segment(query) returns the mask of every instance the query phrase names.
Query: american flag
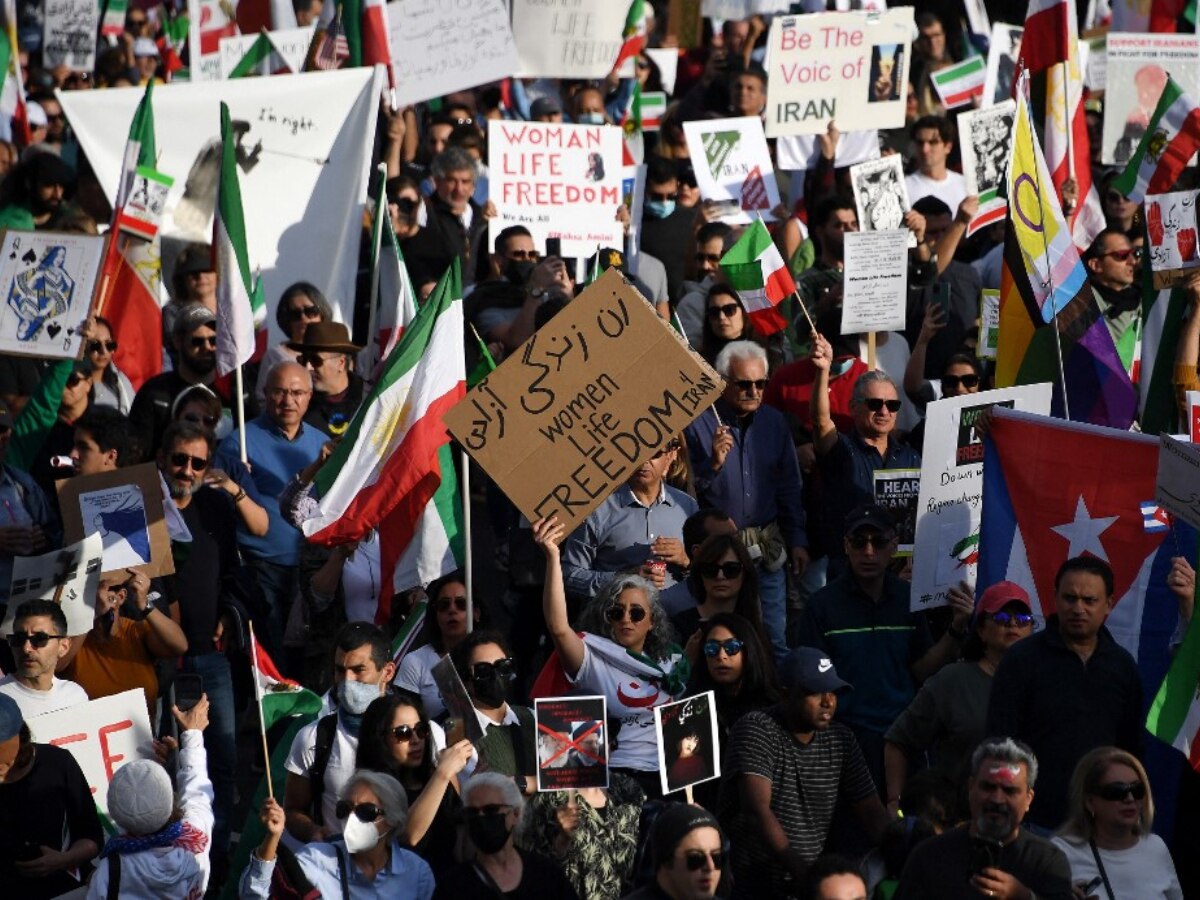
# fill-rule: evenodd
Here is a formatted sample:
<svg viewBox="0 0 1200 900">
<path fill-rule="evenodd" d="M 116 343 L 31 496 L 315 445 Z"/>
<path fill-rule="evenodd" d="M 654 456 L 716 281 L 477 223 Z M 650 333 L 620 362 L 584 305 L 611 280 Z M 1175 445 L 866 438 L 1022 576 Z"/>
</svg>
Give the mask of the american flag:
<svg viewBox="0 0 1200 900">
<path fill-rule="evenodd" d="M 339 3 L 334 17 L 321 37 L 321 42 L 314 60 L 314 64 L 318 69 L 327 70 L 337 69 L 350 55 L 349 47 L 342 24 L 342 9 Z"/>
</svg>

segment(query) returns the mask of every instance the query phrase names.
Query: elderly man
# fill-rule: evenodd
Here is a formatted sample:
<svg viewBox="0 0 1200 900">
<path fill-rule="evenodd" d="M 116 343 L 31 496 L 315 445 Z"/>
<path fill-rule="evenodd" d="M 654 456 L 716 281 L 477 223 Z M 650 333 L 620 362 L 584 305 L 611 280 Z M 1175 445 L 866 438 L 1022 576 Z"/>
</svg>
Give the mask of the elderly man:
<svg viewBox="0 0 1200 900">
<path fill-rule="evenodd" d="M 973 752 L 968 790 L 971 822 L 919 844 L 908 859 L 894 900 L 914 900 L 934 897 L 949 900 L 973 900 L 981 896 L 1006 900 L 1036 897 L 1040 900 L 1069 900 L 1077 895 L 1072 892 L 1071 874 L 1067 859 L 1055 845 L 1020 827 L 1033 799 L 1039 761 L 1027 746 L 1012 739 L 988 738 Z"/>
<path fill-rule="evenodd" d="M 764 624 L 778 658 L 786 654 L 786 564 L 798 578 L 809 561 L 804 509 L 801 503 L 801 475 L 789 428 L 782 413 L 762 403 L 768 368 L 766 353 L 757 343 L 736 340 L 725 347 L 716 359 L 716 368 L 726 380 L 725 390 L 711 410 L 689 425 L 686 434 L 697 493 L 702 503 L 722 509 L 738 524 L 740 537 L 757 563 Z"/>
<path fill-rule="evenodd" d="M 302 342 L 290 341 L 286 345 L 299 353 L 298 362 L 311 373 L 314 392 L 303 420 L 312 427 L 323 431 L 338 439 L 345 431 L 362 401 L 364 386 L 363 380 L 354 370 L 354 357 L 363 348 L 352 343 L 347 325 L 335 322 L 318 322 L 307 325 Z"/>
<path fill-rule="evenodd" d="M 67 635 L 67 619 L 60 605 L 48 600 L 35 599 L 24 602 L 16 611 L 11 634 L 7 637 L 17 669 L 15 673 L 0 679 L 0 691 L 16 700 L 25 719 L 88 702 L 88 695 L 76 682 L 57 678 L 55 674 L 60 663 L 70 652 L 73 639 Z"/>
<path fill-rule="evenodd" d="M 252 477 L 266 508 L 270 524 L 266 536 L 253 535 L 239 523 L 238 543 L 244 557 L 254 572 L 265 609 L 261 610 L 267 627 L 260 639 L 274 660 L 281 661 L 283 629 L 291 604 L 298 591 L 298 567 L 302 534 L 282 517 L 277 498 L 295 474 L 317 459 L 330 436 L 304 421 L 313 393 L 313 380 L 309 371 L 297 363 L 282 362 L 272 370 L 266 382 L 264 413 L 245 425 L 245 437 L 248 458 L 253 462 Z M 218 457 L 231 458 L 240 455 L 240 434 L 236 429 L 219 446 Z"/>
<path fill-rule="evenodd" d="M 486 230 L 485 211 L 472 200 L 478 169 L 477 163 L 464 149 L 450 146 L 433 158 L 431 169 L 435 193 L 427 199 L 417 216 L 421 229 L 417 235 L 404 243 L 403 251 L 415 284 L 427 280 L 436 281 L 457 255 L 461 263 L 464 286 L 474 282 L 475 261 L 480 241 Z"/>
</svg>

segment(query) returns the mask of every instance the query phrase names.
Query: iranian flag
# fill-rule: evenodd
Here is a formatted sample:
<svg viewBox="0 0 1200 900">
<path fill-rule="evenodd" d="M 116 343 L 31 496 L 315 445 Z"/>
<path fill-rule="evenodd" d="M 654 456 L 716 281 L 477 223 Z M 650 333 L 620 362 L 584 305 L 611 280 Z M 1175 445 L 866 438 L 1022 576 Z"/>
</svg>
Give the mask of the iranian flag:
<svg viewBox="0 0 1200 900">
<path fill-rule="evenodd" d="M 983 95 L 986 72 L 986 60 L 980 56 L 974 56 L 964 61 L 932 73 L 930 77 L 944 105 L 948 109 L 971 104 Z"/>
<path fill-rule="evenodd" d="M 764 336 L 785 329 L 786 323 L 778 308 L 783 299 L 795 292 L 796 286 L 779 251 L 762 221 L 758 219 L 748 227 L 736 243 L 720 260 L 720 266 L 725 272 L 730 283 L 739 293 L 743 304 L 757 332 Z"/>
<path fill-rule="evenodd" d="M 252 630 L 250 637 L 256 698 L 259 705 L 263 731 L 269 730 L 278 720 L 297 715 L 315 715 L 322 709 L 321 697 L 297 683 L 282 676 L 269 656 L 256 640 Z"/>
<path fill-rule="evenodd" d="M 263 31 L 258 36 L 254 42 L 229 74 L 229 79 L 233 79 L 256 75 L 261 76 L 270 76 L 273 72 L 272 57 L 276 55 L 274 47 L 267 33 Z"/>
<path fill-rule="evenodd" d="M 640 85 L 635 78 L 634 87 L 629 106 L 621 123 L 623 134 L 623 166 L 629 166 L 641 165 L 644 161 L 644 130 L 642 110 L 642 93 Z"/>
<path fill-rule="evenodd" d="M 1200 619 L 1193 616 L 1183 643 L 1171 664 L 1150 708 L 1146 722 L 1146 729 L 1164 742 L 1181 751 L 1195 770 L 1200 771 L 1200 684 Z"/>
<path fill-rule="evenodd" d="M 623 42 L 613 66 L 614 71 L 619 69 L 625 62 L 641 53 L 645 46 L 647 39 L 645 5 L 644 0 L 633 0 L 630 4 L 622 34 Z"/>
<path fill-rule="evenodd" d="M 349 50 L 349 65 L 354 66 L 372 66 L 380 64 L 386 66 L 389 88 L 395 90 L 387 7 L 384 0 L 344 0 L 342 13 L 346 39 Z"/>
<path fill-rule="evenodd" d="M 319 499 L 319 512 L 303 525 L 308 540 L 329 546 L 362 540 L 377 529 L 380 542 L 382 588 L 375 621 L 387 622 L 393 592 L 425 584 L 459 567 L 464 556 L 460 505 L 452 454 L 443 417 L 465 394 L 464 327 L 460 265 L 456 258 L 386 361 L 379 379 L 363 402 L 335 451 L 316 478 L 314 491 Z"/>
<path fill-rule="evenodd" d="M 123 33 L 127 14 L 127 0 L 109 0 L 105 7 L 100 32 L 102 36 L 109 36 L 118 37 Z"/>
<path fill-rule="evenodd" d="M 1200 109 L 1173 79 L 1169 79 L 1137 150 L 1121 176 L 1112 185 L 1134 202 L 1142 203 L 1146 194 L 1162 193 L 1169 191 L 1200 146 Z"/>
<path fill-rule="evenodd" d="M 1074 3 L 1068 4 L 1067 0 L 1030 0 L 1026 16 L 1024 33 L 1021 44 L 1021 56 L 1030 75 L 1039 73 L 1069 59 L 1074 29 L 1071 19 L 1074 15 Z"/>
<path fill-rule="evenodd" d="M 236 163 L 235 144 L 228 105 L 220 103 L 220 122 L 222 145 L 222 161 L 218 189 L 218 199 L 213 228 L 213 249 L 217 283 L 217 314 L 218 328 L 216 358 L 218 375 L 224 376 L 250 360 L 256 352 L 256 330 L 265 320 L 265 305 L 252 280 L 246 245 L 246 232 Z"/>
<path fill-rule="evenodd" d="M 26 102 L 18 51 L 16 0 L 3 0 L 0 10 L 3 14 L 0 23 L 3 32 L 0 36 L 0 137 L 13 140 L 22 148 L 28 146 L 32 140 L 28 121 Z"/>
</svg>

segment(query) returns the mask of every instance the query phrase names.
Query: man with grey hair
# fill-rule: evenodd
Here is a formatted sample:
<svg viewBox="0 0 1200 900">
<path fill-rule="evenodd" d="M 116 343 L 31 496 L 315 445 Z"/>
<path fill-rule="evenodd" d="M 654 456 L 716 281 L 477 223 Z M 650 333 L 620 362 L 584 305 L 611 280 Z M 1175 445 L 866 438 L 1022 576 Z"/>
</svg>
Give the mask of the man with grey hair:
<svg viewBox="0 0 1200 900">
<path fill-rule="evenodd" d="M 801 475 L 788 424 L 781 412 L 762 404 L 768 369 L 766 351 L 751 341 L 733 341 L 716 358 L 716 368 L 726 380 L 726 388 L 716 404 L 687 427 L 686 434 L 697 494 L 701 505 L 718 507 L 726 511 L 739 528 L 739 535 L 757 564 L 764 624 L 778 659 L 786 655 L 786 568 L 799 578 L 809 561 L 805 514 L 801 501 Z"/>
<path fill-rule="evenodd" d="M 477 253 L 487 251 L 481 243 L 487 229 L 486 212 L 472 200 L 478 171 L 477 163 L 463 148 L 449 147 L 434 157 L 431 166 L 434 192 L 418 211 L 419 232 L 404 244 L 402 249 L 414 283 L 437 280 L 457 255 L 462 265 L 463 286 L 471 285 L 475 279 Z"/>
<path fill-rule="evenodd" d="M 947 900 L 987 897 L 1003 900 L 1068 900 L 1074 896 L 1069 865 L 1061 849 L 1020 826 L 1034 796 L 1038 767 L 1035 756 L 1028 746 L 1011 738 L 986 738 L 974 751 L 971 762 L 972 774 L 968 781 L 969 822 L 917 846 L 908 859 L 895 899 L 938 897 Z"/>
</svg>

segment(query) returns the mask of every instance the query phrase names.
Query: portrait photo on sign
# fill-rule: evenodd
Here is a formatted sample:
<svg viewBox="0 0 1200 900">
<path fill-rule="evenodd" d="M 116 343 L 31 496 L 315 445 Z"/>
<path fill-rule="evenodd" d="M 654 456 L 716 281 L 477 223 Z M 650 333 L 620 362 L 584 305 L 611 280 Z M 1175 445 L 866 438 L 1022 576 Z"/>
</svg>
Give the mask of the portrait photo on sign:
<svg viewBox="0 0 1200 900">
<path fill-rule="evenodd" d="M 856 202 L 860 231 L 894 230 L 904 227 L 904 217 L 910 206 L 902 165 L 902 160 L 899 154 L 855 165 L 850 168 L 850 176 Z"/>
<path fill-rule="evenodd" d="M 968 191 L 982 197 L 985 193 L 993 196 L 1005 181 L 1015 110 L 1015 105 L 1011 100 L 1002 104 L 968 114 L 959 116 L 960 132 L 962 147 L 964 176 L 974 181 L 968 181 Z M 963 134 L 963 123 L 969 123 L 969 130 Z"/>
<path fill-rule="evenodd" d="M 992 25 L 982 104 L 986 107 L 1012 97 L 1012 92 L 1024 29 L 1020 26 L 998 23 Z"/>
<path fill-rule="evenodd" d="M 590 697 L 568 697 L 539 699 L 535 701 L 538 764 L 537 779 L 539 791 L 563 790 L 594 787 L 608 788 L 608 741 L 605 697 Z"/>
<path fill-rule="evenodd" d="M 654 710 L 659 749 L 660 777 L 664 794 L 716 778 L 720 776 L 720 752 L 714 693 L 710 691 L 687 699 L 658 706 Z"/>
<path fill-rule="evenodd" d="M 868 102 L 873 103 L 894 101 L 900 98 L 900 75 L 903 71 L 903 59 L 905 47 L 899 44 L 881 44 L 872 47 L 871 60 L 871 71 L 868 87 Z"/>
</svg>

